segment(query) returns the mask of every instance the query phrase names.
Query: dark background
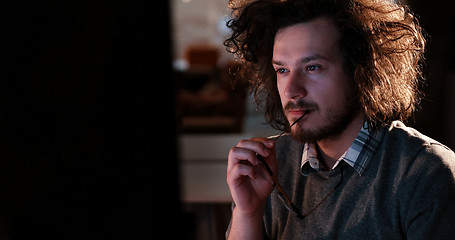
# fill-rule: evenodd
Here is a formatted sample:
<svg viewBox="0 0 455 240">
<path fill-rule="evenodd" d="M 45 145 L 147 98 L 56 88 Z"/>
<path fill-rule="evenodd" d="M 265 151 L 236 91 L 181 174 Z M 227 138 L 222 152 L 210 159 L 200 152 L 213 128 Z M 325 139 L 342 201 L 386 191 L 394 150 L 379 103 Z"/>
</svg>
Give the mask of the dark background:
<svg viewBox="0 0 455 240">
<path fill-rule="evenodd" d="M 450 1 L 407 0 L 407 2 L 418 18 L 427 35 L 427 48 L 425 54 L 426 60 L 424 65 L 424 73 L 426 80 L 421 89 L 425 92 L 425 96 L 422 101 L 420 110 L 415 114 L 415 118 L 410 120 L 408 124 L 414 127 L 423 133 L 449 146 L 450 148 L 455 149 L 455 42 L 455 1 Z"/>
<path fill-rule="evenodd" d="M 3 9 L 6 13 L 2 33 L 5 65 L 1 79 L 0 96 L 0 239 L 148 239 L 165 234 L 166 238 L 176 238 L 180 232 L 172 231 L 179 222 L 178 182 L 175 139 L 174 90 L 171 77 L 171 51 L 169 10 L 168 1 L 124 0 L 99 1 L 57 0 L 52 1 L 30 0 L 26 1 L 12 1 Z"/>
</svg>

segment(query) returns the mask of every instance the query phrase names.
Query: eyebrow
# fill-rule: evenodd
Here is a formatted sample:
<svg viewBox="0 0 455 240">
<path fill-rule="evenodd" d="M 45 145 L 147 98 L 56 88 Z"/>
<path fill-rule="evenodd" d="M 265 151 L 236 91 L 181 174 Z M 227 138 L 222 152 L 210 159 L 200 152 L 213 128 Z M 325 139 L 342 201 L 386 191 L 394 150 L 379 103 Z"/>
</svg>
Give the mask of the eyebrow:
<svg viewBox="0 0 455 240">
<path fill-rule="evenodd" d="M 325 57 L 318 54 L 313 54 L 315 55 L 306 56 L 308 57 L 303 57 L 298 60 L 298 62 L 303 63 L 307 63 L 314 60 L 321 59 L 327 60 L 329 59 Z M 284 66 L 284 63 L 278 60 L 272 59 L 272 64 L 280 66 Z"/>
</svg>

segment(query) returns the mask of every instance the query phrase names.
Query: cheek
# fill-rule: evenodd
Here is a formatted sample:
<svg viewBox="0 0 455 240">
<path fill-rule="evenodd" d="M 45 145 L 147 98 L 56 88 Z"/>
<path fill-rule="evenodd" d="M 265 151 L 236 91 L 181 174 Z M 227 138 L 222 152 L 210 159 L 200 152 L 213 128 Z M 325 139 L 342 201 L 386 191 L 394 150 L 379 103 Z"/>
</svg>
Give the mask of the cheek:
<svg viewBox="0 0 455 240">
<path fill-rule="evenodd" d="M 277 84 L 276 84 L 280 100 L 281 100 L 281 103 L 283 107 L 284 109 L 284 107 L 287 103 L 285 99 L 287 99 L 284 96 L 285 86 L 282 82 L 281 80 L 281 82 L 277 81 Z"/>
<path fill-rule="evenodd" d="M 325 93 L 329 93 L 326 96 L 321 98 L 320 100 L 324 102 L 326 106 L 332 110 L 343 109 L 344 109 L 351 106 L 346 106 L 347 104 L 351 105 L 352 101 L 349 100 L 353 98 L 353 92 L 349 85 L 347 87 L 348 82 L 344 80 L 345 85 L 337 85 L 331 86 L 330 90 L 329 90 Z"/>
</svg>

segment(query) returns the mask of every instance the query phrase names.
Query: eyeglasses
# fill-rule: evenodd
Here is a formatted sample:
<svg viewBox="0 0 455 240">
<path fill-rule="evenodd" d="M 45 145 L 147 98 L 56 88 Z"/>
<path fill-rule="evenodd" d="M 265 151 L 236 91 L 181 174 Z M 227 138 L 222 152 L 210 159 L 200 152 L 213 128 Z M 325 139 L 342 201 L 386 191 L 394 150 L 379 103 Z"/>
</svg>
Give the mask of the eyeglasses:
<svg viewBox="0 0 455 240">
<path fill-rule="evenodd" d="M 340 186 L 343 181 L 343 169 L 340 169 L 341 176 L 340 180 L 334 188 L 318 203 L 310 210 L 307 213 L 303 214 L 292 201 L 278 182 L 276 174 L 275 176 L 271 169 L 261 155 L 257 154 L 258 160 L 263 164 L 267 171 L 270 176 L 271 176 L 273 184 L 278 191 L 278 195 L 285 207 L 293 214 L 299 218 L 303 219 L 308 216 L 322 204 L 336 189 Z M 306 115 L 305 113 L 290 125 L 290 128 Z M 284 131 L 274 139 L 275 141 L 283 135 L 286 132 Z"/>
</svg>

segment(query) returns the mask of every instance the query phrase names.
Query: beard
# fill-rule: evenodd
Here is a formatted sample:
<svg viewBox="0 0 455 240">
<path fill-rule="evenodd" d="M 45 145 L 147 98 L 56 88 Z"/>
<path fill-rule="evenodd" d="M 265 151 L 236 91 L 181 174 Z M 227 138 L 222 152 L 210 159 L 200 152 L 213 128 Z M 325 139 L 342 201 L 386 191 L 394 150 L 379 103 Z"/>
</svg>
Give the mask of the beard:
<svg viewBox="0 0 455 240">
<path fill-rule="evenodd" d="M 348 97 L 343 100 L 341 104 L 337 104 L 322 111 L 316 103 L 302 100 L 298 101 L 295 103 L 289 103 L 284 110 L 295 108 L 305 108 L 312 109 L 312 114 L 320 112 L 323 119 L 318 126 L 313 127 L 307 126 L 311 123 L 303 121 L 297 122 L 291 129 L 291 136 L 297 141 L 304 143 L 310 142 L 313 143 L 326 139 L 332 139 L 340 136 L 347 127 L 359 113 L 360 109 L 360 104 L 357 98 L 351 96 L 351 94 L 347 94 Z M 314 118 L 312 122 L 316 122 Z"/>
</svg>

